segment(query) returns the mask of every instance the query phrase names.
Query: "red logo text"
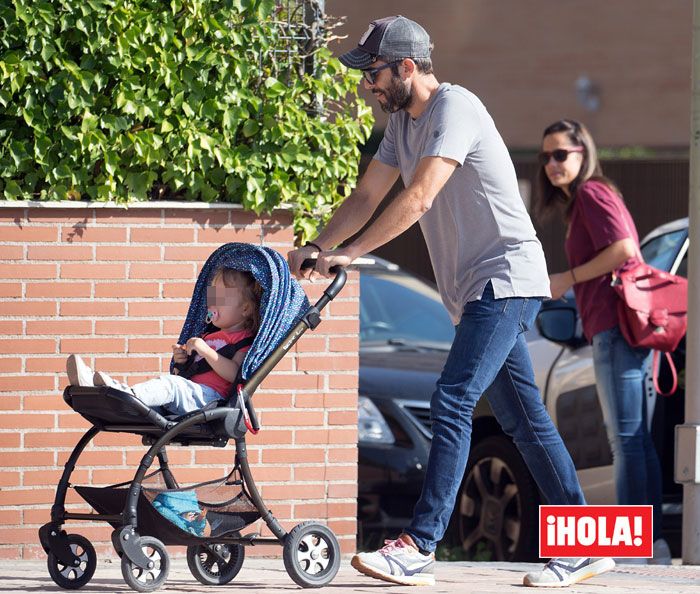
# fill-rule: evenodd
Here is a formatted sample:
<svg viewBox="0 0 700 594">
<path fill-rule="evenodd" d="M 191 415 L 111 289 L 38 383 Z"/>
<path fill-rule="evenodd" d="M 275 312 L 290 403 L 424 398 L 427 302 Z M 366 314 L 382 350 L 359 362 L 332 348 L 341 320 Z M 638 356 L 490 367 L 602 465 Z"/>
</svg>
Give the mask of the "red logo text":
<svg viewBox="0 0 700 594">
<path fill-rule="evenodd" d="M 645 505 L 633 506 L 558 506 L 542 505 L 539 509 L 539 556 L 544 557 L 627 557 L 631 558 L 652 557 L 653 541 L 652 506 Z"/>
</svg>

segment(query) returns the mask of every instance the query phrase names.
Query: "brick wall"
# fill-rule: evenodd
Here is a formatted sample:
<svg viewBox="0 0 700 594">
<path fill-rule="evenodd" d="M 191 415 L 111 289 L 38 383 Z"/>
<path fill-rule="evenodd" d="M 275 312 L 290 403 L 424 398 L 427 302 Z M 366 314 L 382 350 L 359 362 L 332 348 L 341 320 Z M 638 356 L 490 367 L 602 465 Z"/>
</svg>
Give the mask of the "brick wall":
<svg viewBox="0 0 700 594">
<path fill-rule="evenodd" d="M 347 16 L 347 23 L 338 32 L 348 36 L 332 46 L 335 55 L 353 48 L 372 19 L 400 13 L 423 24 L 435 43 L 433 58 L 437 80 L 463 85 L 477 95 L 485 104 L 509 148 L 532 148 L 538 145 L 545 126 L 563 116 L 585 121 L 600 146 L 639 145 L 658 147 L 687 147 L 690 139 L 692 0 L 442 0 L 433 3 L 422 0 L 326 0 L 326 9 L 330 14 Z M 600 109 L 588 112 L 576 98 L 575 81 L 584 74 L 600 88 Z M 387 117 L 375 108 L 378 128 L 383 129 Z M 369 104 L 376 107 L 376 99 L 366 92 Z"/>
<path fill-rule="evenodd" d="M 65 460 L 89 424 L 64 404 L 61 394 L 67 382 L 64 372 L 66 355 L 79 352 L 91 366 L 133 383 L 168 370 L 171 346 L 179 334 L 196 276 L 207 256 L 222 243 L 237 241 L 266 245 L 285 254 L 292 244 L 291 215 L 283 211 L 262 219 L 231 205 L 188 205 L 176 203 L 151 203 L 126 209 L 107 205 L 0 203 L 0 559 L 43 557 L 36 530 L 50 519 L 50 507 Z M 255 403 L 264 429 L 247 439 L 253 472 L 266 503 L 286 528 L 308 519 L 324 520 L 338 535 L 344 554 L 355 549 L 358 308 L 359 279 L 353 272 L 345 289 L 329 306 L 319 329 L 306 334 L 256 392 Z M 137 437 L 126 434 L 99 434 L 80 459 L 72 480 L 73 484 L 106 485 L 131 478 L 145 450 Z M 197 447 L 170 447 L 169 454 L 180 482 L 194 482 L 223 477 L 232 465 L 234 450 L 232 443 L 224 449 Z M 115 555 L 108 540 L 111 529 L 103 523 L 78 522 L 68 528 L 89 537 L 100 555 Z M 75 492 L 69 492 L 69 510 L 89 511 Z M 317 282 L 304 287 L 312 302 L 319 297 L 325 285 Z M 255 547 L 247 553 L 281 555 L 280 547 Z M 266 526 L 254 527 L 269 537 Z"/>
</svg>

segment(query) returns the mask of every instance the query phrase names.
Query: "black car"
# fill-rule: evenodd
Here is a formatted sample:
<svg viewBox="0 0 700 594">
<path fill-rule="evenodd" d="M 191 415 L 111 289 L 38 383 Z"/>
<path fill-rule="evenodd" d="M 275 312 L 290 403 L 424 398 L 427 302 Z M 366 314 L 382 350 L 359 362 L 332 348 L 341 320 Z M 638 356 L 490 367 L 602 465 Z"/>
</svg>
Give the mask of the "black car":
<svg viewBox="0 0 700 594">
<path fill-rule="evenodd" d="M 386 538 L 395 537 L 409 522 L 422 486 L 431 438 L 429 402 L 454 335 L 454 329 L 434 286 L 377 257 L 373 264 L 361 265 L 360 332 L 359 481 L 358 510 L 360 546 L 371 550 Z M 459 550 L 461 558 L 491 560 L 533 560 L 537 558 L 537 511 L 542 497 L 518 451 L 495 420 L 485 397 L 475 408 L 470 456 L 445 541 Z M 596 392 L 591 349 L 578 328 L 568 334 L 554 327 L 548 308 L 569 308 L 575 320 L 576 312 L 570 294 L 568 302 L 546 302 L 539 318 L 546 337 L 534 328 L 526 335 L 538 385 L 546 406 L 574 460 L 588 504 L 615 504 L 612 460 Z M 653 415 L 652 435 L 660 455 L 664 482 L 664 534 L 674 554 L 678 554 L 682 489 L 673 480 L 673 426 L 683 422 L 685 346 L 683 341 L 673 356 L 682 384 L 674 398 L 657 398 L 650 385 L 648 403 Z M 687 219 L 661 226 L 644 239 L 642 249 L 646 261 L 660 268 L 685 276 L 688 243 Z"/>
</svg>

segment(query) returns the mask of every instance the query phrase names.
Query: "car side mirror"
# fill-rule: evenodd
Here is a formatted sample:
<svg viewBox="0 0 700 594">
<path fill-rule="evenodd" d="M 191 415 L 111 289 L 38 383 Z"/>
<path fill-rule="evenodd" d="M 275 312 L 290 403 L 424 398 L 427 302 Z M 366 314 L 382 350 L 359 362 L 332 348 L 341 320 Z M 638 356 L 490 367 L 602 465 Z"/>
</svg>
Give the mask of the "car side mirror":
<svg viewBox="0 0 700 594">
<path fill-rule="evenodd" d="M 586 344 L 585 339 L 577 333 L 577 324 L 578 318 L 576 308 L 571 305 L 557 303 L 542 309 L 537 316 L 536 323 L 540 334 L 549 340 L 573 348 L 577 348 Z"/>
</svg>

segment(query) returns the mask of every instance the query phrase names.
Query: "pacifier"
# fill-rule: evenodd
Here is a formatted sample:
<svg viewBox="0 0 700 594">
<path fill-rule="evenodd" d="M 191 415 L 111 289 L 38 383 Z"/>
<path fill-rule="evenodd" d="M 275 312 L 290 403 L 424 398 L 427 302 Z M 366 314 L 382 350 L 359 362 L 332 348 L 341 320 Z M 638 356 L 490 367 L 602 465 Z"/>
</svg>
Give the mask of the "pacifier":
<svg viewBox="0 0 700 594">
<path fill-rule="evenodd" d="M 206 316 L 206 323 L 209 324 L 215 321 L 218 317 L 218 313 L 214 311 L 208 311 L 207 315 Z"/>
</svg>

